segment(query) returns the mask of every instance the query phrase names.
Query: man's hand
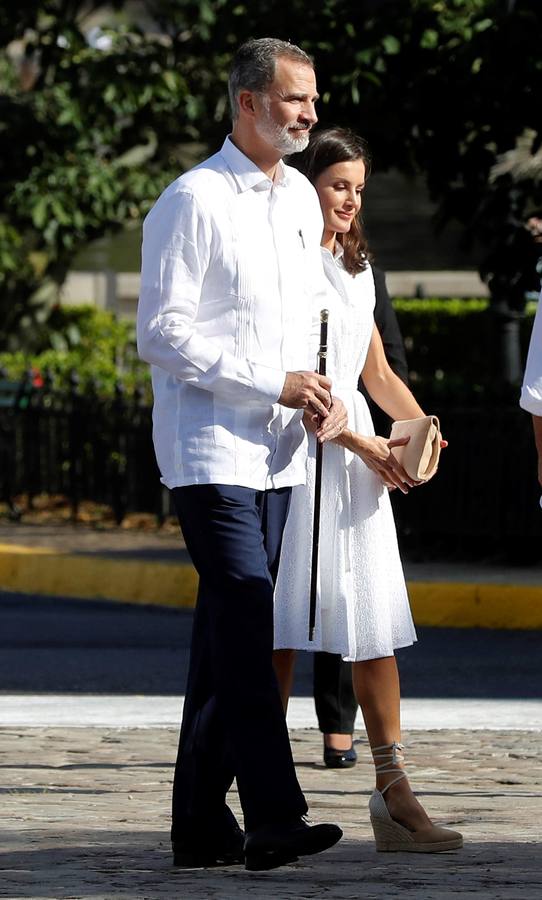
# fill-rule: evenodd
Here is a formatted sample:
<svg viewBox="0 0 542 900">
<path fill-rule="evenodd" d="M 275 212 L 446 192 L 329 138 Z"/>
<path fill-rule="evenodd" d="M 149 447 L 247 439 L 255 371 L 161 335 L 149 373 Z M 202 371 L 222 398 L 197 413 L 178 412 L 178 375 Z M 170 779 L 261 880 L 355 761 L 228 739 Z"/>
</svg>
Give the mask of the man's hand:
<svg viewBox="0 0 542 900">
<path fill-rule="evenodd" d="M 277 402 L 289 408 L 307 410 L 317 414 L 323 419 L 328 418 L 332 401 L 330 393 L 331 385 L 331 379 L 310 371 L 287 372 L 283 390 Z"/>
</svg>

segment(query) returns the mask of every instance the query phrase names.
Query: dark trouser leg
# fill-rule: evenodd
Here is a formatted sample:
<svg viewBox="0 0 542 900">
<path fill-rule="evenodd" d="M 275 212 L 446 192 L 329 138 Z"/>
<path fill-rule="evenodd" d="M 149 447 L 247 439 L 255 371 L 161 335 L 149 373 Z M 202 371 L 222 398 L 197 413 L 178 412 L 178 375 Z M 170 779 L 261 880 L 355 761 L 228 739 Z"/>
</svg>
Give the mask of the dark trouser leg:
<svg viewBox="0 0 542 900">
<path fill-rule="evenodd" d="M 226 790 L 236 776 L 247 831 L 266 823 L 288 820 L 304 813 L 307 808 L 295 774 L 288 734 L 272 665 L 273 625 L 273 585 L 271 571 L 276 571 L 289 490 L 263 493 L 235 486 L 201 485 L 175 489 L 174 497 L 186 544 L 201 579 L 192 637 L 191 660 L 174 786 L 172 839 L 180 836 L 198 820 L 209 823 L 223 815 Z"/>
<path fill-rule="evenodd" d="M 200 582 L 193 626 L 190 661 L 183 715 L 183 720 L 173 786 L 172 840 L 191 837 L 200 822 L 202 831 L 213 823 L 219 833 L 221 822 L 227 828 L 227 812 L 225 806 L 225 797 L 234 779 L 233 765 L 217 724 L 216 713 L 216 700 L 213 692 L 211 667 L 209 663 L 211 644 L 209 640 L 208 605 L 205 588 Z M 206 742 L 199 741 L 199 734 L 206 735 Z"/>
<path fill-rule="evenodd" d="M 340 655 L 322 652 L 314 653 L 313 687 L 316 712 L 320 731 L 325 734 L 353 734 L 357 709 L 357 702 L 353 690 L 351 664 L 343 661 Z"/>
</svg>

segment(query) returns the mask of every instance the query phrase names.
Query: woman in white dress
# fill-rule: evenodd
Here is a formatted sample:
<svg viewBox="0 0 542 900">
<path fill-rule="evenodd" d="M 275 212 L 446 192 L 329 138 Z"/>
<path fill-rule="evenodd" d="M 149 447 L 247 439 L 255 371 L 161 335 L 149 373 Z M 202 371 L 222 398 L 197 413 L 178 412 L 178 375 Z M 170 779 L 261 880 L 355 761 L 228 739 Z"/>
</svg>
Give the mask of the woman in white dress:
<svg viewBox="0 0 542 900">
<path fill-rule="evenodd" d="M 425 415 L 412 394 L 387 364 L 380 336 L 373 319 L 374 283 L 359 213 L 370 161 L 364 141 L 348 130 L 331 129 L 315 133 L 307 150 L 296 158 L 296 165 L 309 177 L 318 192 L 324 219 L 322 250 L 327 277 L 336 290 L 330 291 L 327 372 L 333 383 L 333 392 L 345 402 L 349 417 L 348 427 L 335 444 L 326 444 L 323 460 L 318 602 L 314 641 L 307 641 L 314 491 L 315 441 L 311 435 L 306 484 L 293 488 L 275 593 L 275 666 L 285 709 L 291 688 L 296 650 L 327 651 L 352 662 L 353 689 L 361 707 L 376 768 L 376 787 L 369 804 L 377 849 L 431 852 L 461 847 L 461 834 L 434 826 L 413 794 L 404 771 L 400 727 L 400 688 L 394 649 L 412 644 L 416 640 L 398 548 L 388 489 L 398 488 L 406 493 L 415 485 L 391 452 L 399 443 L 376 435 L 366 401 L 357 388 L 360 372 L 371 398 L 393 419 L 409 419 Z M 318 346 L 319 310 L 315 310 L 314 355 Z M 315 423 L 307 420 L 308 431 L 315 431 Z"/>
</svg>

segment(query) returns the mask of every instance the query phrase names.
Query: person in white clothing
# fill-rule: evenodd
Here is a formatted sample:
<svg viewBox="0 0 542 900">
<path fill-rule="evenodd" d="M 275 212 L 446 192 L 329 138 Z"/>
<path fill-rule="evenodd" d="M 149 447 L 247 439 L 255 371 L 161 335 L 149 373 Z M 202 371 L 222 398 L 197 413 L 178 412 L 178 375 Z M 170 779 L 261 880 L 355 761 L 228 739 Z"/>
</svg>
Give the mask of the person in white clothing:
<svg viewBox="0 0 542 900">
<path fill-rule="evenodd" d="M 520 404 L 523 409 L 531 413 L 538 458 L 538 480 L 542 488 L 542 291 L 539 298 L 531 336 L 527 361 L 520 399 Z"/>
<path fill-rule="evenodd" d="M 306 484 L 294 488 L 285 532 L 275 593 L 275 665 L 285 708 L 290 695 L 295 649 L 334 652 L 351 661 L 354 692 L 362 709 L 376 768 L 376 788 L 369 803 L 377 850 L 410 850 L 427 853 L 461 847 L 461 834 L 434 826 L 411 790 L 404 770 L 400 729 L 400 688 L 394 649 L 412 644 L 416 639 L 398 549 L 388 489 L 398 488 L 406 493 L 416 485 L 394 457 L 393 448 L 402 442 L 375 436 L 366 400 L 357 388 L 360 371 L 371 398 L 393 419 L 409 419 L 425 415 L 410 391 L 388 365 L 373 314 L 375 298 L 374 283 L 360 218 L 362 197 L 370 163 L 364 140 L 344 129 L 330 129 L 313 134 L 308 149 L 295 162 L 316 187 L 325 220 L 322 244 L 326 273 L 336 292 L 329 308 L 327 371 L 348 410 L 349 425 L 332 445 L 326 445 L 323 457 L 318 601 L 314 641 L 309 643 L 307 632 L 312 535 L 311 530 L 314 495 L 314 441 L 309 452 Z"/>
<path fill-rule="evenodd" d="M 319 440 L 336 438 L 346 423 L 345 409 L 339 398 L 332 402 L 330 380 L 310 371 L 308 352 L 311 306 L 316 295 L 325 304 L 328 290 L 319 250 L 322 220 L 317 197 L 307 178 L 281 162 L 282 155 L 305 147 L 315 117 L 316 83 L 312 60 L 298 47 L 275 39 L 264 38 L 244 43 L 234 58 L 229 84 L 234 128 L 219 152 L 173 182 L 160 197 L 144 222 L 141 283 L 137 328 L 140 355 L 152 365 L 154 444 L 163 482 L 171 489 L 186 544 L 200 578 L 192 638 L 190 666 L 173 792 L 172 840 L 175 866 L 245 863 L 247 869 L 270 869 L 332 846 L 343 834 L 336 824 L 308 825 L 302 817 L 308 809 L 296 777 L 285 719 L 273 670 L 273 583 L 291 488 L 305 479 L 306 435 L 300 410 L 308 409 L 320 417 Z M 224 800 L 235 777 L 244 816 L 246 838 Z"/>
</svg>

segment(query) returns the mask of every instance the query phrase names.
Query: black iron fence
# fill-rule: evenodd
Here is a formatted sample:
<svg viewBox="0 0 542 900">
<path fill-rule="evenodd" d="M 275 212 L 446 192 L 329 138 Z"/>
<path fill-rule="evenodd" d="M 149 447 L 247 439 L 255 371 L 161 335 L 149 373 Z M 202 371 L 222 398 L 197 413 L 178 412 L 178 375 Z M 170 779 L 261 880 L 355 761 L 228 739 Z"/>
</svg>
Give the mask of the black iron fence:
<svg viewBox="0 0 542 900">
<path fill-rule="evenodd" d="M 111 506 L 119 523 L 129 511 L 151 512 L 160 518 L 169 511 L 168 493 L 161 486 L 152 445 L 150 407 L 141 389 L 128 394 L 118 385 L 113 398 L 105 399 L 94 390 L 82 392 L 74 375 L 67 390 L 54 390 L 50 382 L 34 385 L 30 377 L 18 385 L 0 379 L 0 499 L 9 502 L 17 495 L 61 494 L 69 498 L 74 518 L 81 500 L 89 500 Z M 542 512 L 538 503 L 540 493 L 536 478 L 536 459 L 530 417 L 514 405 L 488 408 L 442 408 L 438 410 L 449 448 L 443 452 L 439 475 L 432 482 L 404 497 L 395 492 L 393 500 L 402 544 L 418 551 L 441 544 L 444 550 L 472 553 L 510 550 L 517 556 L 542 556 Z"/>
<path fill-rule="evenodd" d="M 54 390 L 48 378 L 37 387 L 30 377 L 17 385 L 0 380 L 0 497 L 12 507 L 15 495 L 24 494 L 31 498 L 38 494 L 60 494 L 68 497 L 74 519 L 82 500 L 110 505 L 119 524 L 129 511 L 143 511 L 155 513 L 159 519 L 168 508 L 167 496 L 161 486 L 152 446 L 151 410 L 140 388 L 128 395 L 119 383 L 112 398 L 103 398 L 92 387 L 82 393 L 74 373 L 66 390 Z"/>
<path fill-rule="evenodd" d="M 442 452 L 439 474 L 427 485 L 415 490 L 405 497 L 395 492 L 393 499 L 397 522 L 403 545 L 421 551 L 426 543 L 433 550 L 437 547 L 473 557 L 495 552 L 517 562 L 529 562 L 542 559 L 542 510 L 539 505 L 541 490 L 536 477 L 537 466 L 531 417 L 515 405 L 490 408 L 442 408 L 438 410 L 444 435 L 450 446 Z"/>
</svg>

